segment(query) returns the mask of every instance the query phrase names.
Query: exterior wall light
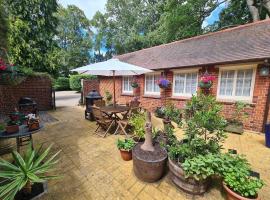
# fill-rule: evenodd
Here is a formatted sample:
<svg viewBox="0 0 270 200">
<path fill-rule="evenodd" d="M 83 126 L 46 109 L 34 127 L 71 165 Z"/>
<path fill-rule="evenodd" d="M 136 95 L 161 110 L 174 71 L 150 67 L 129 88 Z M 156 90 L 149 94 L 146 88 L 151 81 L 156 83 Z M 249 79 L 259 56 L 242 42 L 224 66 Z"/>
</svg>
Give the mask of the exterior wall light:
<svg viewBox="0 0 270 200">
<path fill-rule="evenodd" d="M 270 66 L 270 64 L 268 60 L 266 59 L 263 64 L 260 65 L 260 67 L 259 72 L 260 76 L 269 76 Z"/>
</svg>

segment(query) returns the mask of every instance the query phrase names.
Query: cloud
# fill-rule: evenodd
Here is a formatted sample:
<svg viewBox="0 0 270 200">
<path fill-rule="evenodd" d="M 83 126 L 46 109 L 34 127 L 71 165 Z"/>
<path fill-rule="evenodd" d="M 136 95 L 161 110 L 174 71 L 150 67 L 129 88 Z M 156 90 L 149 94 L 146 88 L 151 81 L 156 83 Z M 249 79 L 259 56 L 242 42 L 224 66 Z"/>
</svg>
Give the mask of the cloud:
<svg viewBox="0 0 270 200">
<path fill-rule="evenodd" d="M 59 3 L 65 7 L 68 5 L 75 5 L 81 9 L 82 10 L 83 10 L 88 19 L 91 19 L 97 11 L 99 11 L 103 13 L 105 12 L 105 5 L 107 1 L 108 0 L 59 0 Z"/>
</svg>

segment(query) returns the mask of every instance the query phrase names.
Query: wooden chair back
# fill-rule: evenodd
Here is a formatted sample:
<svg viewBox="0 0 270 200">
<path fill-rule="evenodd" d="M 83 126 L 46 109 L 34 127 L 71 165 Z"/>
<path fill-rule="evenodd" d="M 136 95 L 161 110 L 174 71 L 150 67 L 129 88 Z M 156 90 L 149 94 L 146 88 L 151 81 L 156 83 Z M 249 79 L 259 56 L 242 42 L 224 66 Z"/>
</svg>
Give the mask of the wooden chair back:
<svg viewBox="0 0 270 200">
<path fill-rule="evenodd" d="M 96 121 L 99 122 L 103 122 L 104 120 L 104 116 L 103 116 L 101 111 L 99 107 L 94 106 L 90 107 L 92 108 L 92 112 Z"/>
<path fill-rule="evenodd" d="M 129 104 L 130 108 L 132 108 L 139 107 L 140 103 L 140 102 L 136 100 L 132 100 L 131 102 L 130 100 L 130 106 Z"/>
<path fill-rule="evenodd" d="M 105 100 L 100 99 L 98 100 L 94 100 L 94 105 L 97 107 L 101 107 L 105 106 L 106 103 Z"/>
</svg>

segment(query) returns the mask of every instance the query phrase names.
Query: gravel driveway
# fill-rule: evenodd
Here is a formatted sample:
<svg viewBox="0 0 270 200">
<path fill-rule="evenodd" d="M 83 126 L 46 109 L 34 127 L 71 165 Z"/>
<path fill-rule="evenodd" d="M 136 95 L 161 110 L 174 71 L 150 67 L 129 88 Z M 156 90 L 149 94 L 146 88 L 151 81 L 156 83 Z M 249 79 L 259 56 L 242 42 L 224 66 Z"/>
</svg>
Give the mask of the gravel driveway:
<svg viewBox="0 0 270 200">
<path fill-rule="evenodd" d="M 55 92 L 56 98 L 56 107 L 65 107 L 74 106 L 78 105 L 81 95 L 81 94 L 75 91 L 57 91 Z"/>
</svg>

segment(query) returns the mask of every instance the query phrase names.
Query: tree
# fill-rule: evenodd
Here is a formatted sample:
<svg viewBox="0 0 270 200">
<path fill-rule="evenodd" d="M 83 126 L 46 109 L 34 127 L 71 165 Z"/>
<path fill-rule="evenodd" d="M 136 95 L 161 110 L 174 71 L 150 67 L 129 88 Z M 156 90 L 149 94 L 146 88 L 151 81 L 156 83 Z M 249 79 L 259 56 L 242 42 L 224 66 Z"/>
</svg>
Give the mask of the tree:
<svg viewBox="0 0 270 200">
<path fill-rule="evenodd" d="M 207 27 L 206 28 L 207 31 L 215 31 L 229 27 L 235 26 L 252 22 L 252 17 L 249 10 L 246 0 L 232 0 L 228 1 L 225 8 L 220 12 L 219 16 L 219 20 L 217 21 L 213 24 Z"/>
<path fill-rule="evenodd" d="M 55 73 L 57 70 L 50 60 L 50 54 L 54 51 L 55 47 L 53 40 L 57 24 L 57 20 L 55 14 L 57 11 L 58 5 L 56 0 L 6 0 L 8 6 L 9 22 L 8 44 L 9 48 L 10 57 L 13 63 L 20 66 L 34 69 L 36 71 L 42 71 L 51 73 Z"/>
<path fill-rule="evenodd" d="M 59 62 L 60 67 L 60 71 L 64 76 L 68 76 L 71 69 L 89 64 L 90 60 L 90 56 L 89 52 L 92 46 L 92 33 L 90 29 L 90 21 L 86 17 L 83 11 L 74 5 L 70 5 L 66 8 L 60 7 L 57 16 L 59 24 L 57 28 L 57 33 L 55 41 L 56 41 L 60 49 L 59 56 L 60 64 Z"/>
<path fill-rule="evenodd" d="M 0 0 L 0 49 L 3 48 L 5 48 L 6 50 L 7 44 L 7 33 L 8 29 L 7 20 L 7 15 L 5 7 L 4 2 L 3 0 Z"/>
<path fill-rule="evenodd" d="M 248 7 L 253 19 L 253 21 L 257 21 L 263 19 L 265 19 L 267 16 L 270 17 L 270 1 L 268 0 L 246 0 Z"/>
</svg>

